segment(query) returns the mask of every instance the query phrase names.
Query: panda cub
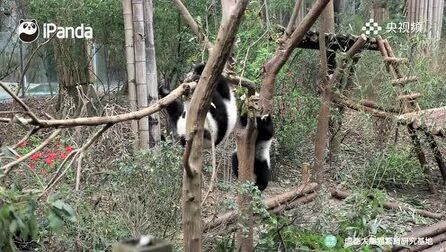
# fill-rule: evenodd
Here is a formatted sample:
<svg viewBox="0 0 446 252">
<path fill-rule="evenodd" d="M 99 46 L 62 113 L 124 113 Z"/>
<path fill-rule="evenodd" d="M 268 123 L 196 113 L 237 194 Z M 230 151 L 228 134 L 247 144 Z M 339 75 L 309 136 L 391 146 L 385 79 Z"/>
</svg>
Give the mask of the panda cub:
<svg viewBox="0 0 446 252">
<path fill-rule="evenodd" d="M 265 190 L 270 180 L 271 174 L 270 153 L 270 149 L 273 137 L 274 132 L 273 123 L 271 116 L 267 114 L 267 115 L 260 116 L 256 117 L 256 125 L 258 133 L 255 145 L 255 155 L 254 170 L 255 184 L 258 188 L 261 191 Z M 237 151 L 234 151 L 232 155 L 232 167 L 234 175 L 238 178 L 238 162 Z M 247 124 L 247 119 L 246 115 L 240 117 L 241 124 L 245 127 Z"/>
<path fill-rule="evenodd" d="M 216 147 L 222 140 L 226 139 L 233 130 L 235 126 L 237 118 L 237 109 L 235 96 L 229 83 L 221 76 L 217 81 L 217 85 L 212 97 L 212 102 L 206 117 L 204 133 L 204 148 L 210 148 L 212 143 L 211 139 L 213 139 Z M 177 99 L 168 105 L 166 109 L 172 128 L 173 133 L 179 137 L 182 145 L 185 146 L 186 126 L 186 120 L 190 101 L 182 102 Z M 203 62 L 194 66 L 192 78 L 193 81 L 198 81 L 204 69 L 205 65 Z M 161 88 L 159 91 L 161 97 L 165 97 L 171 91 Z"/>
</svg>

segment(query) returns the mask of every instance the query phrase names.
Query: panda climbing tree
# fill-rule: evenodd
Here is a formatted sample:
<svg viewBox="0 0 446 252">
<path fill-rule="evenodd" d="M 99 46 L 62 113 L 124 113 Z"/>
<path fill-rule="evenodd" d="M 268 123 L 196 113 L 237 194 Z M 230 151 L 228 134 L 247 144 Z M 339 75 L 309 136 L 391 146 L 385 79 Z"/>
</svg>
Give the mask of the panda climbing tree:
<svg viewBox="0 0 446 252">
<path fill-rule="evenodd" d="M 268 113 L 267 115 L 257 116 L 255 119 L 255 126 L 257 129 L 257 135 L 255 143 L 254 175 L 255 184 L 258 188 L 261 191 L 265 190 L 271 178 L 271 170 L 270 153 L 270 149 L 273 138 L 274 131 L 273 122 L 271 117 Z M 239 169 L 239 160 L 237 154 L 237 148 L 232 154 L 232 170 L 236 177 L 238 177 Z M 245 114 L 240 117 L 242 127 L 246 127 L 247 123 L 247 115 Z"/>
<path fill-rule="evenodd" d="M 216 146 L 226 138 L 227 138 L 234 129 L 237 119 L 237 107 L 234 92 L 232 86 L 221 76 L 219 77 L 217 86 L 213 93 L 211 105 L 209 111 L 206 116 L 204 131 L 204 146 L 210 149 L 212 142 L 211 138 Z M 181 144 L 185 146 L 186 126 L 186 120 L 188 115 L 189 101 L 182 102 L 178 99 L 168 105 L 166 109 L 172 128 L 173 134 L 180 138 Z M 194 66 L 192 78 L 193 81 L 198 81 L 204 69 L 205 63 L 201 63 Z M 165 97 L 170 91 L 163 88 L 159 90 L 161 97 Z"/>
<path fill-rule="evenodd" d="M 238 119 L 237 106 L 233 87 L 222 75 L 218 80 L 217 86 L 213 94 L 210 109 L 206 116 L 204 131 L 204 146 L 208 148 L 212 147 L 212 142 L 216 146 L 229 136 L 234 130 L 237 120 L 239 119 L 242 127 L 246 127 L 247 121 L 246 113 Z M 274 133 L 271 115 L 267 115 L 257 116 L 255 121 L 258 132 L 255 144 L 254 174 L 255 184 L 262 192 L 266 188 L 271 177 L 270 148 Z M 182 145 L 185 146 L 186 128 L 186 122 L 188 114 L 189 105 L 189 101 L 182 102 L 178 99 L 166 106 L 167 113 L 173 134 L 179 138 Z M 201 63 L 194 66 L 192 77 L 192 81 L 198 81 L 203 71 L 205 64 Z M 232 153 L 232 169 L 235 176 L 238 177 L 239 171 L 237 152 Z M 159 92 L 161 97 L 168 95 L 170 91 L 164 88 L 160 88 Z"/>
</svg>

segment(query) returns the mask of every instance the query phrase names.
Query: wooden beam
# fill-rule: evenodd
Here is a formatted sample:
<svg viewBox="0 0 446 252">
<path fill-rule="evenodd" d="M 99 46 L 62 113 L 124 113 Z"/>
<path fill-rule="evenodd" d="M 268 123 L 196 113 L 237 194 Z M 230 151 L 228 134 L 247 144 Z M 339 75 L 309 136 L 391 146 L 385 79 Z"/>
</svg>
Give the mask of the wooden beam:
<svg viewBox="0 0 446 252">
<path fill-rule="evenodd" d="M 392 85 L 399 85 L 403 86 L 407 84 L 412 82 L 416 82 L 417 81 L 417 77 L 415 76 L 411 76 L 407 77 L 404 77 L 392 80 Z"/>
<path fill-rule="evenodd" d="M 341 34 L 325 33 L 325 39 L 327 46 L 327 50 L 340 51 L 345 52 L 353 45 L 360 36 L 353 35 L 349 34 Z M 309 49 L 320 50 L 319 43 L 319 31 L 308 31 L 304 36 L 301 42 L 298 43 L 297 48 Z M 379 49 L 376 38 L 368 38 L 367 42 L 364 44 L 363 49 L 366 50 L 378 51 Z"/>
</svg>

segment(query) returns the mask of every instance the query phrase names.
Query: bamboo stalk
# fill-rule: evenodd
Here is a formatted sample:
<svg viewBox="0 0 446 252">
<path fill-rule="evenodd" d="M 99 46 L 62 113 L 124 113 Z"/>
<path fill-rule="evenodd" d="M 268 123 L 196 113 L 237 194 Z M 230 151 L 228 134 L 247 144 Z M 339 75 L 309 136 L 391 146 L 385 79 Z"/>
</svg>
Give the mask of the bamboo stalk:
<svg viewBox="0 0 446 252">
<path fill-rule="evenodd" d="M 134 51 L 133 44 L 133 32 L 132 13 L 132 9 L 131 0 L 122 0 L 123 6 L 124 27 L 125 43 L 126 57 L 127 67 L 127 75 L 128 95 L 129 103 L 131 111 L 136 111 L 137 109 L 136 93 L 135 78 Z M 135 150 L 138 146 L 138 122 L 132 119 L 131 124 L 131 128 L 135 138 L 134 145 Z"/>
</svg>

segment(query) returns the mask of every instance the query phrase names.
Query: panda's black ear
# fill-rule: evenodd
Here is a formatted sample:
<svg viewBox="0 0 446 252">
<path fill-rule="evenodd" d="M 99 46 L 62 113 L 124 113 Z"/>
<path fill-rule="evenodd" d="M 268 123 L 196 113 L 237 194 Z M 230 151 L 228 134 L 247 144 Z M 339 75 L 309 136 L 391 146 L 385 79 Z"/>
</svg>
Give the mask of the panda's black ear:
<svg viewBox="0 0 446 252">
<path fill-rule="evenodd" d="M 33 19 L 30 21 L 34 23 L 37 24 L 37 21 L 34 19 Z"/>
<path fill-rule="evenodd" d="M 21 24 L 26 21 L 22 19 L 20 19 L 19 24 Z"/>
<path fill-rule="evenodd" d="M 163 86 L 162 86 L 158 88 L 159 95 L 162 99 L 163 98 L 169 94 L 170 92 L 170 90 Z"/>
<path fill-rule="evenodd" d="M 195 65 L 194 68 L 194 74 L 199 75 L 201 75 L 205 67 L 205 63 L 199 63 Z"/>
</svg>

